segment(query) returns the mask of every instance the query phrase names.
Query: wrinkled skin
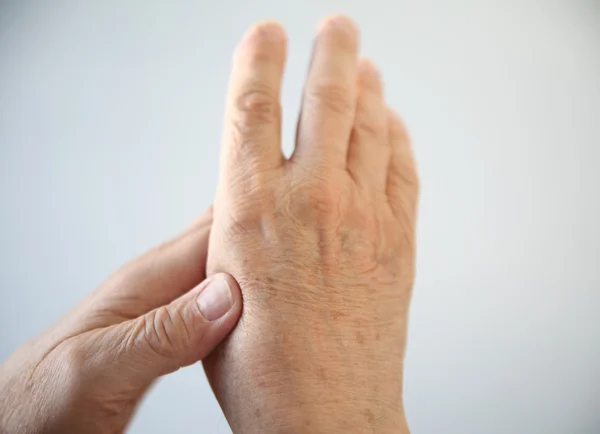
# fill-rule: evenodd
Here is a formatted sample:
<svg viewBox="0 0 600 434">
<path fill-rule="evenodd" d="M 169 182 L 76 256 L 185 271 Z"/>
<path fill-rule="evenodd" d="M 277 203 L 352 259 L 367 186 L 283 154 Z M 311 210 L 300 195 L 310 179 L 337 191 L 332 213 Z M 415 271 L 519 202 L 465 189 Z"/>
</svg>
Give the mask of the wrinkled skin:
<svg viewBox="0 0 600 434">
<path fill-rule="evenodd" d="M 279 97 L 286 50 L 285 34 L 278 24 L 267 22 L 253 27 L 244 37 L 235 54 L 224 127 L 220 181 L 215 202 L 215 219 L 209 245 L 207 273 L 228 272 L 238 280 L 244 297 L 244 313 L 234 333 L 203 363 L 214 390 L 234 433 L 358 432 L 389 433 L 408 432 L 402 405 L 402 374 L 409 302 L 414 278 L 415 222 L 418 182 L 406 132 L 397 115 L 385 104 L 379 72 L 369 61 L 357 57 L 358 34 L 353 24 L 344 17 L 326 19 L 318 31 L 304 93 L 293 156 L 287 160 L 281 153 L 281 115 Z"/>
<path fill-rule="evenodd" d="M 205 266 L 208 237 L 212 220 L 211 212 L 207 212 L 186 231 L 176 238 L 154 249 L 120 269 L 72 311 L 51 328 L 21 347 L 0 366 L 0 433 L 123 433 L 143 395 L 156 378 L 198 361 L 209 353 L 235 325 L 240 314 L 242 299 L 236 282 L 229 276 L 215 276 L 225 278 L 231 288 L 233 307 L 217 321 L 207 321 L 198 309 L 196 297 L 206 289 Z"/>
<path fill-rule="evenodd" d="M 235 325 L 241 311 L 242 295 L 234 277 L 239 281 L 244 298 L 244 312 L 236 330 L 204 363 L 211 384 L 235 433 L 399 433 L 408 431 L 402 404 L 402 375 L 408 307 L 414 275 L 414 232 L 418 184 L 407 135 L 397 116 L 385 105 L 379 72 L 368 61 L 357 59 L 357 30 L 346 18 L 336 17 L 326 20 L 319 30 L 306 86 L 293 156 L 286 160 L 281 153 L 279 94 L 285 54 L 285 36 L 278 24 L 264 23 L 254 27 L 245 37 L 236 53 L 224 129 L 221 177 L 215 203 L 215 223 L 208 214 L 180 236 L 125 266 L 51 329 L 20 348 L 0 366 L 0 433 L 108 433 L 124 431 L 143 394 L 156 378 L 206 357 Z M 232 308 L 220 319 L 211 322 L 202 316 L 195 298 L 207 289 L 204 271 L 209 233 L 210 238 L 207 274 L 213 279 L 226 279 L 232 291 Z"/>
</svg>

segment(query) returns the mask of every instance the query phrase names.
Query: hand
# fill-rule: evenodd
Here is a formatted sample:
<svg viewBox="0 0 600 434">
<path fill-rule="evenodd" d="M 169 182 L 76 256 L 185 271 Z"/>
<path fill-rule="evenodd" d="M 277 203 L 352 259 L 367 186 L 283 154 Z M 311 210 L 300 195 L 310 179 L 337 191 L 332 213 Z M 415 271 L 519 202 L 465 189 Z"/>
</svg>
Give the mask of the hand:
<svg viewBox="0 0 600 434">
<path fill-rule="evenodd" d="M 122 432 L 128 423 L 140 399 L 155 379 L 204 358 L 229 332 L 237 322 L 243 304 L 238 284 L 230 275 L 218 274 L 204 281 L 207 245 L 212 217 L 208 212 L 183 234 L 153 250 L 119 270 L 69 314 L 48 331 L 19 349 L 0 367 L 0 433 L 104 433 Z"/>
<path fill-rule="evenodd" d="M 228 272 L 238 280 L 244 296 L 244 313 L 237 329 L 203 364 L 234 433 L 359 432 L 395 433 L 408 432 L 402 405 L 402 374 L 409 302 L 414 275 L 415 221 L 418 181 L 406 131 L 396 114 L 385 105 L 380 74 L 369 61 L 357 59 L 357 30 L 347 18 L 333 17 L 322 23 L 315 41 L 299 119 L 294 154 L 287 160 L 281 153 L 281 117 L 279 97 L 286 50 L 284 30 L 275 23 L 263 23 L 252 28 L 241 41 L 234 57 L 224 130 L 220 181 L 215 203 L 215 220 L 209 243 L 208 274 Z"/>
</svg>

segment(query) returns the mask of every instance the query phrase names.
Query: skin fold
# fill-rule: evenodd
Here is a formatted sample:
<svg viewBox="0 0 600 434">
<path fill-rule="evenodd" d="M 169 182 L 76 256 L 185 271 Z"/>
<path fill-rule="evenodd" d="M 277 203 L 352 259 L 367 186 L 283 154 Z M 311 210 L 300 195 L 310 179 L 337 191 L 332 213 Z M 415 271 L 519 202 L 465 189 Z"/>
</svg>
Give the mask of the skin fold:
<svg viewBox="0 0 600 434">
<path fill-rule="evenodd" d="M 186 231 L 121 268 L 55 325 L 17 350 L 0 367 L 0 433 L 123 433 L 144 394 L 156 378 L 202 360 L 210 383 L 235 434 L 356 433 L 408 433 L 402 398 L 403 370 L 408 314 L 415 270 L 415 233 L 418 181 L 407 132 L 396 113 L 386 105 L 380 73 L 370 61 L 358 57 L 359 34 L 355 25 L 346 17 L 336 16 L 325 19 L 317 31 L 304 90 L 293 155 L 287 160 L 282 154 L 280 90 L 286 56 L 286 35 L 279 23 L 265 22 L 253 26 L 242 39 L 234 55 L 223 133 L 220 178 L 213 206 Z"/>
<path fill-rule="evenodd" d="M 352 21 L 340 16 L 326 19 L 317 31 L 298 124 L 295 149 L 289 160 L 282 156 L 280 90 L 286 54 L 286 36 L 280 25 L 268 21 L 250 28 L 235 52 L 228 96 L 222 145 L 220 180 L 215 200 L 215 218 L 209 244 L 207 274 L 228 272 L 238 280 L 244 297 L 244 313 L 236 330 L 203 362 L 209 379 L 234 433 L 316 433 L 347 432 L 399 433 L 408 431 L 402 404 L 402 374 L 409 304 L 414 277 L 415 226 L 418 181 L 406 131 L 394 110 L 386 106 L 380 74 L 370 61 L 358 58 L 358 32 Z"/>
</svg>

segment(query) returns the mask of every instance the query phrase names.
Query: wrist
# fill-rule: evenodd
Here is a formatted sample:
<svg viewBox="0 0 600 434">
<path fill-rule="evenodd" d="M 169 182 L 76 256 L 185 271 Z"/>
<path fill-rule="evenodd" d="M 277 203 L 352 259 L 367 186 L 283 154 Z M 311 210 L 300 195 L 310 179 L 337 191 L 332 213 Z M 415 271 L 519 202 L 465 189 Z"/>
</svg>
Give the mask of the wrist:
<svg viewBox="0 0 600 434">
<path fill-rule="evenodd" d="M 363 328 L 364 339 L 384 346 L 387 351 L 375 351 L 373 347 L 365 346 L 361 339 L 343 339 L 343 333 L 327 336 L 315 326 L 309 334 L 301 323 L 290 320 L 292 316 L 284 315 L 285 320 L 281 323 L 282 317 L 262 319 L 259 315 L 252 315 L 252 320 L 243 321 L 220 349 L 205 361 L 208 377 L 234 433 L 290 433 L 323 432 L 408 433 L 402 401 L 402 363 L 403 345 L 396 345 L 369 337 L 369 333 Z M 252 304 L 247 304 L 246 314 L 252 314 Z M 252 322 L 251 332 L 244 326 Z M 273 333 L 274 327 L 279 333 Z"/>
<path fill-rule="evenodd" d="M 408 434 L 409 430 L 403 410 L 400 406 L 389 407 L 385 404 L 375 401 L 353 400 L 345 394 L 326 403 L 322 400 L 315 402 L 300 399 L 291 406 L 281 407 L 276 411 L 272 411 L 270 420 L 255 427 L 253 432 L 260 433 L 304 434 L 308 432 L 321 433 L 340 433 L 353 432 L 385 434 Z"/>
<path fill-rule="evenodd" d="M 355 371 L 351 373 L 346 371 L 344 377 L 340 376 L 315 378 L 312 373 L 299 372 L 295 381 L 272 392 L 266 390 L 262 397 L 263 405 L 270 405 L 279 420 L 285 421 L 285 429 L 280 432 L 291 433 L 321 432 L 326 433 L 359 432 L 370 433 L 408 433 L 401 393 L 400 381 L 396 382 L 390 377 L 387 384 L 380 380 L 371 382 L 368 374 Z M 340 368 L 336 368 L 336 373 L 345 371 Z"/>
</svg>

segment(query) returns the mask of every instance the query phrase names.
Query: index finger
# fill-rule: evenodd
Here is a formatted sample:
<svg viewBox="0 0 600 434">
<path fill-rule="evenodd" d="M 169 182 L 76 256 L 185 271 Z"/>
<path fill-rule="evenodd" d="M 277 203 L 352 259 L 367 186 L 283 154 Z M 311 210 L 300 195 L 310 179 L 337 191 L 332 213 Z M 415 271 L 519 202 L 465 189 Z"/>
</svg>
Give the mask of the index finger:
<svg viewBox="0 0 600 434">
<path fill-rule="evenodd" d="M 234 171 L 241 167 L 248 169 L 268 169 L 276 167 L 283 163 L 280 138 L 281 124 L 280 91 L 286 54 L 286 39 L 284 29 L 276 22 L 263 22 L 253 26 L 242 39 L 235 52 L 229 86 L 222 144 L 222 154 L 221 158 L 223 171 Z"/>
</svg>

